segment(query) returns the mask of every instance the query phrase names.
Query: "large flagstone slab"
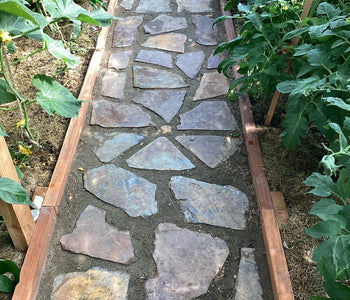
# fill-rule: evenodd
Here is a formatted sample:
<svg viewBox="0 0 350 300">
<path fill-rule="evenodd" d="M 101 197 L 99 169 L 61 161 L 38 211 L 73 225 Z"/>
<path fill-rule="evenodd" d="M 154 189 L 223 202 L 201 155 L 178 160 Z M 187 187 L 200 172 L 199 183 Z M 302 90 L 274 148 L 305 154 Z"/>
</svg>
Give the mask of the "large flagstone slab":
<svg viewBox="0 0 350 300">
<path fill-rule="evenodd" d="M 54 281 L 54 289 L 51 298 L 53 300 L 94 300 L 98 299 L 111 300 L 127 300 L 128 298 L 129 275 L 116 271 L 110 271 L 97 268 L 93 268 L 85 272 L 75 272 L 57 276 Z"/>
<path fill-rule="evenodd" d="M 153 36 L 149 37 L 147 41 L 142 44 L 143 47 L 154 48 L 162 50 L 170 51 L 175 52 L 184 53 L 185 49 L 185 43 L 188 37 L 184 34 L 174 33 L 166 33 L 161 35 Z"/>
<path fill-rule="evenodd" d="M 167 122 L 170 122 L 176 115 L 183 104 L 184 98 L 187 90 L 149 90 L 140 94 L 131 100 L 140 104 L 145 107 L 153 111 L 161 117 Z"/>
<path fill-rule="evenodd" d="M 195 167 L 169 140 L 164 137 L 159 137 L 141 150 L 135 154 L 126 161 L 129 166 L 135 168 L 142 169 L 165 170 L 182 170 L 191 169 Z"/>
<path fill-rule="evenodd" d="M 132 50 L 128 50 L 119 52 L 115 53 L 112 53 L 109 58 L 108 64 L 108 68 L 114 68 L 117 70 L 125 69 L 128 66 L 130 58 L 132 54 Z"/>
<path fill-rule="evenodd" d="M 135 59 L 135 61 L 158 65 L 169 68 L 173 68 L 172 61 L 172 56 L 168 53 L 163 52 L 161 51 L 157 51 L 147 50 L 141 49 Z"/>
<path fill-rule="evenodd" d="M 214 168 L 227 159 L 233 155 L 238 149 L 239 143 L 240 145 L 240 140 L 229 137 L 220 136 L 204 135 L 194 135 L 189 136 L 183 135 L 176 137 L 176 140 L 193 153 L 202 161 L 209 167 Z"/>
<path fill-rule="evenodd" d="M 153 255 L 155 261 L 157 265 L 157 272 L 155 277 L 146 281 L 146 287 L 148 299 L 153 300 L 180 300 L 190 300 L 206 293 L 211 282 L 221 269 L 229 253 L 229 249 L 224 241 L 208 234 L 196 232 L 180 228 L 174 224 L 168 223 L 161 223 L 156 230 L 155 249 Z"/>
<path fill-rule="evenodd" d="M 218 31 L 217 26 L 213 24 L 214 19 L 206 16 L 200 15 L 193 15 L 192 17 L 192 21 L 196 28 L 195 29 L 195 41 L 200 44 L 208 46 L 213 45 L 217 45 Z"/>
<path fill-rule="evenodd" d="M 144 25 L 144 27 L 145 33 L 156 34 L 164 33 L 187 28 L 188 26 L 185 18 L 183 17 L 172 17 L 167 15 L 161 14 L 153 20 Z"/>
<path fill-rule="evenodd" d="M 120 6 L 124 8 L 126 10 L 131 10 L 133 6 L 134 2 L 134 0 L 123 0 L 120 2 Z"/>
<path fill-rule="evenodd" d="M 188 77 L 192 79 L 197 75 L 201 68 L 205 55 L 203 51 L 197 51 L 193 52 L 189 52 L 176 56 L 176 64 Z"/>
<path fill-rule="evenodd" d="M 133 66 L 134 83 L 134 87 L 142 88 L 146 89 L 157 88 L 180 88 L 188 86 L 185 82 L 182 77 L 172 72 L 155 68 L 138 66 Z"/>
<path fill-rule="evenodd" d="M 194 129 L 199 130 L 232 130 L 237 128 L 237 122 L 233 117 L 229 108 L 226 102 L 222 101 L 208 101 L 201 103 L 195 108 L 185 113 L 180 115 L 180 125 L 177 126 L 177 129 L 184 130 Z"/>
<path fill-rule="evenodd" d="M 199 86 L 197 90 L 193 99 L 194 101 L 212 98 L 223 95 L 226 95 L 228 91 L 230 85 L 229 80 L 222 74 L 217 72 L 214 72 L 210 73 L 204 73 Z"/>
<path fill-rule="evenodd" d="M 133 247 L 131 242 L 130 233 L 127 231 L 121 231 L 106 222 L 106 212 L 103 210 L 93 206 L 89 205 L 80 216 L 72 233 L 62 237 L 60 241 L 63 249 L 76 253 L 81 253 L 89 256 L 124 264 L 130 264 L 135 259 Z"/>
<path fill-rule="evenodd" d="M 211 4 L 211 0 L 176 0 L 176 1 L 178 5 L 178 11 L 180 12 L 185 10 L 190 12 L 193 13 L 210 12 L 214 11 L 213 10 L 210 4 Z"/>
<path fill-rule="evenodd" d="M 113 45 L 116 47 L 126 47 L 130 46 L 135 43 L 136 39 L 137 28 L 142 24 L 143 20 L 143 16 L 130 16 L 118 20 L 113 35 Z"/>
<path fill-rule="evenodd" d="M 196 223 L 203 223 L 211 225 L 229 228 L 237 230 L 245 230 L 246 226 L 245 214 L 248 209 L 248 199 L 246 195 L 238 189 L 231 186 L 222 186 L 208 183 L 180 176 L 175 176 L 171 178 L 169 185 L 179 203 L 184 213 L 187 222 Z"/>
<path fill-rule="evenodd" d="M 207 69 L 216 69 L 220 63 L 223 59 L 222 60 L 222 55 L 220 54 L 214 55 L 214 51 L 213 51 L 208 59 L 207 64 Z"/>
<path fill-rule="evenodd" d="M 124 90 L 126 79 L 126 74 L 124 73 L 118 73 L 113 71 L 107 70 L 103 77 L 102 82 L 101 96 L 106 96 L 118 99 L 123 99 L 124 97 Z"/>
<path fill-rule="evenodd" d="M 139 5 L 136 10 L 136 13 L 153 13 L 166 12 L 170 12 L 172 11 L 169 5 L 171 1 L 167 0 L 151 0 L 153 1 L 145 0 L 140 0 Z"/>
<path fill-rule="evenodd" d="M 91 121 L 91 125 L 98 125 L 102 127 L 145 127 L 150 125 L 154 125 L 152 121 L 150 116 L 142 110 L 139 106 L 132 104 L 127 104 L 109 101 L 103 99 L 96 102 L 93 107 Z"/>
<path fill-rule="evenodd" d="M 115 166 L 111 164 L 107 164 L 100 167 L 93 168 L 88 170 L 84 173 L 84 187 L 98 198 L 105 202 L 122 209 L 131 217 L 138 217 L 136 216 L 146 217 L 157 213 L 157 204 L 155 197 L 156 185 L 141 177 L 136 176 L 134 173 Z"/>
</svg>

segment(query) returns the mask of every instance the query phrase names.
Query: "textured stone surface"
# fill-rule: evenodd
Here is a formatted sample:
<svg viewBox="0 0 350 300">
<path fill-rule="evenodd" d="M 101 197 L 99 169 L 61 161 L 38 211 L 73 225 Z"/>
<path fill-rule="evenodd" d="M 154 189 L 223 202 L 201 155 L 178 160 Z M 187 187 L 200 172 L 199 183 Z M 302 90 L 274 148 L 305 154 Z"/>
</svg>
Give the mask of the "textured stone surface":
<svg viewBox="0 0 350 300">
<path fill-rule="evenodd" d="M 251 248 L 241 248 L 241 257 L 238 275 L 236 285 L 236 289 L 235 300 L 243 300 L 250 299 L 263 300 L 263 292 L 261 286 L 258 272 L 258 268 L 255 261 L 254 257 L 254 253 L 255 249 Z"/>
<path fill-rule="evenodd" d="M 212 0 L 196 0 L 198 1 L 190 0 L 176 0 L 176 1 L 178 5 L 178 11 L 180 12 L 184 10 L 194 13 L 207 12 L 212 12 L 213 10 L 210 5 L 211 1 Z"/>
<path fill-rule="evenodd" d="M 166 15 L 162 14 L 158 16 L 153 20 L 149 22 L 145 25 L 144 26 L 145 33 L 156 34 L 164 33 L 187 28 L 188 26 L 185 18 L 183 17 L 173 17 Z"/>
<path fill-rule="evenodd" d="M 113 43 L 115 47 L 125 47 L 130 46 L 135 43 L 136 38 L 137 28 L 142 24 L 143 20 L 143 16 L 130 16 L 118 20 L 113 35 Z"/>
<path fill-rule="evenodd" d="M 104 96 L 112 97 L 113 98 L 120 99 L 124 98 L 124 90 L 126 78 L 126 74 L 124 73 L 119 73 L 112 71 L 107 70 L 102 80 L 102 84 L 101 95 Z"/>
<path fill-rule="evenodd" d="M 145 127 L 153 124 L 150 116 L 146 113 L 139 107 L 133 104 L 126 104 L 109 101 L 103 99 L 96 102 L 93 107 L 91 120 L 91 124 L 95 125 L 99 125 L 103 127 Z"/>
<path fill-rule="evenodd" d="M 57 276 L 54 281 L 54 290 L 51 299 L 54 300 L 94 300 L 98 299 L 109 300 L 128 300 L 128 293 L 129 275 L 116 271 L 110 271 L 96 268 L 92 268 L 86 272 L 75 272 L 64 275 Z"/>
<path fill-rule="evenodd" d="M 240 140 L 229 137 L 219 136 L 199 135 L 201 136 L 187 136 L 183 135 L 176 137 L 176 140 L 180 142 L 183 146 L 187 148 L 192 152 L 202 161 L 209 167 L 214 168 L 234 154 L 238 149 L 238 145 L 240 144 Z"/>
<path fill-rule="evenodd" d="M 128 133 L 117 133 L 113 135 L 113 137 L 106 140 L 103 143 L 95 152 L 97 156 L 101 162 L 108 162 L 119 156 L 122 153 L 137 144 L 145 138 L 145 136 L 136 134 Z"/>
<path fill-rule="evenodd" d="M 216 69 L 222 60 L 222 58 L 221 54 L 214 55 L 213 52 L 215 51 L 213 51 L 208 59 L 207 64 L 207 69 Z"/>
<path fill-rule="evenodd" d="M 123 0 L 120 2 L 120 6 L 127 10 L 131 10 L 133 6 L 134 2 L 134 0 Z"/>
<path fill-rule="evenodd" d="M 226 95 L 230 86 L 229 81 L 223 74 L 216 72 L 212 72 L 214 73 L 204 73 L 199 86 L 197 90 L 193 99 L 194 101 L 212 98 L 223 95 Z"/>
<path fill-rule="evenodd" d="M 169 68 L 173 68 L 172 61 L 172 57 L 170 54 L 163 52 L 159 51 L 145 50 L 141 49 L 143 50 L 140 50 L 136 58 L 135 57 L 135 61 L 140 62 L 148 63 L 158 65 Z"/>
<path fill-rule="evenodd" d="M 145 0 L 140 0 L 139 5 L 136 10 L 136 13 L 149 13 L 166 12 L 170 12 L 172 11 L 169 5 L 170 0 L 151 0 L 153 1 Z"/>
<path fill-rule="evenodd" d="M 188 77 L 192 79 L 197 75 L 201 68 L 205 55 L 203 51 L 197 51 L 195 52 L 190 52 L 178 55 L 176 58 L 176 64 Z"/>
<path fill-rule="evenodd" d="M 145 217 L 157 213 L 157 204 L 155 197 L 156 185 L 128 171 L 110 164 L 107 164 L 100 167 L 93 168 L 88 170 L 84 173 L 84 187 L 93 194 L 105 202 L 120 208 L 124 210 L 129 216 L 134 217 L 140 216 Z"/>
<path fill-rule="evenodd" d="M 128 166 L 135 168 L 142 169 L 165 170 L 182 170 L 191 169 L 195 167 L 169 140 L 164 137 L 159 137 L 127 160 Z"/>
<path fill-rule="evenodd" d="M 114 68 L 117 70 L 125 69 L 128 65 L 130 58 L 130 57 L 132 54 L 132 50 L 127 50 L 125 51 L 124 51 L 116 53 L 112 53 L 109 58 L 108 64 L 108 68 Z"/>
<path fill-rule="evenodd" d="M 246 195 L 238 189 L 231 186 L 222 186 L 199 181 L 192 179 L 179 176 L 173 176 L 169 184 L 184 213 L 187 222 L 198 223 L 202 223 L 239 230 L 245 230 L 245 214 L 248 209 L 248 200 Z"/>
<path fill-rule="evenodd" d="M 180 88 L 188 86 L 183 79 L 183 78 L 176 74 L 171 72 L 159 69 L 147 67 L 135 66 L 133 67 L 134 83 L 134 87 L 145 88 L 143 89 L 160 88 Z"/>
<path fill-rule="evenodd" d="M 129 233 L 128 231 L 121 231 L 110 225 L 106 221 L 106 212 L 96 207 L 89 205 L 80 216 L 76 224 L 74 231 L 70 234 L 63 236 L 60 241 L 63 249 L 73 252 L 85 254 L 90 256 L 124 264 L 130 264 L 134 259 L 134 252 Z"/>
<path fill-rule="evenodd" d="M 204 130 L 232 130 L 237 128 L 237 122 L 233 117 L 226 102 L 222 101 L 207 101 L 200 104 L 192 110 L 180 115 L 180 125 L 177 126 L 178 129 L 183 130 L 191 129 Z"/>
<path fill-rule="evenodd" d="M 131 101 L 133 101 L 140 104 L 156 113 L 161 117 L 167 122 L 170 122 L 178 112 L 181 107 L 183 103 L 186 92 L 186 90 L 150 90 L 144 92 L 140 94 Z"/>
<path fill-rule="evenodd" d="M 146 281 L 146 288 L 149 300 L 180 300 L 178 299 L 188 300 L 193 299 L 207 292 L 210 283 L 222 267 L 229 253 L 229 249 L 224 241 L 220 239 L 207 234 L 195 232 L 177 227 L 175 224 L 163 223 L 157 227 L 156 232 L 155 249 L 153 255 L 155 261 L 157 265 L 157 273 L 156 277 Z"/>
<path fill-rule="evenodd" d="M 201 15 L 193 15 L 192 17 L 192 21 L 196 27 L 195 32 L 195 41 L 200 44 L 203 45 L 217 45 L 218 30 L 216 25 L 212 26 L 214 19 Z"/>
<path fill-rule="evenodd" d="M 184 53 L 185 49 L 185 43 L 188 37 L 184 34 L 174 33 L 165 33 L 167 34 L 163 34 L 149 37 L 147 41 L 142 44 L 143 47 L 153 48 L 170 51 L 182 53 Z"/>
</svg>

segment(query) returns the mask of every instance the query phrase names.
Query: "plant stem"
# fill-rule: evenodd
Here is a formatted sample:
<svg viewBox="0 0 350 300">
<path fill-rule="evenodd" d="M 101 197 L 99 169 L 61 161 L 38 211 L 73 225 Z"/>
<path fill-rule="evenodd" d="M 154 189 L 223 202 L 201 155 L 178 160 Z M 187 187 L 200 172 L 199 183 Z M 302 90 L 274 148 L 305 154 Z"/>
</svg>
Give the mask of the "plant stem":
<svg viewBox="0 0 350 300">
<path fill-rule="evenodd" d="M 35 51 L 30 54 L 12 62 L 9 65 L 11 66 L 17 64 L 26 59 L 40 52 L 46 50 L 43 48 L 41 49 L 39 49 Z"/>
</svg>

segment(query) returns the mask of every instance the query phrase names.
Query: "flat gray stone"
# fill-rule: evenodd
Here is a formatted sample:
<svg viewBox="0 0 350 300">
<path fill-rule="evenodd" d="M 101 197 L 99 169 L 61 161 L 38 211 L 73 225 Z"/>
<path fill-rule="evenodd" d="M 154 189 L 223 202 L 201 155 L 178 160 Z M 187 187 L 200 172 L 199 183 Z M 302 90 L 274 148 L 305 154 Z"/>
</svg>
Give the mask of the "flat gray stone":
<svg viewBox="0 0 350 300">
<path fill-rule="evenodd" d="M 208 183 L 180 176 L 175 176 L 171 178 L 169 185 L 180 205 L 180 206 L 184 213 L 187 222 L 196 223 L 203 223 L 215 226 L 224 227 L 239 230 L 245 230 L 246 226 L 245 214 L 248 209 L 248 199 L 246 195 L 238 189 L 231 186 L 222 186 Z"/>
<path fill-rule="evenodd" d="M 134 66 L 133 68 L 134 82 L 134 87 L 142 88 L 146 89 L 157 88 L 180 88 L 188 86 L 183 79 L 183 78 L 176 74 L 175 73 L 164 70 L 153 68 L 148 67 Z"/>
<path fill-rule="evenodd" d="M 127 300 L 128 298 L 129 275 L 116 271 L 110 271 L 97 268 L 93 268 L 85 272 L 75 272 L 57 276 L 54 281 L 54 289 L 51 298 L 53 300 L 94 300 L 98 299 L 111 300 Z"/>
<path fill-rule="evenodd" d="M 136 10 L 136 13 L 149 13 L 168 12 L 172 12 L 172 11 L 169 5 L 171 1 L 167 0 L 151 0 L 153 1 L 145 0 L 140 0 L 139 5 Z"/>
<path fill-rule="evenodd" d="M 106 96 L 118 99 L 123 99 L 124 97 L 124 90 L 126 79 L 126 74 L 124 73 L 118 73 L 113 71 L 107 70 L 103 77 L 102 82 L 101 96 Z"/>
<path fill-rule="evenodd" d="M 194 101 L 212 98 L 223 95 L 227 95 L 230 84 L 228 79 L 222 74 L 217 72 L 212 72 L 214 73 L 204 73 L 199 86 L 197 90 L 193 99 Z"/>
<path fill-rule="evenodd" d="M 185 43 L 188 37 L 184 34 L 174 33 L 166 33 L 161 35 L 153 36 L 149 37 L 147 41 L 142 44 L 143 47 L 154 48 L 162 50 L 170 51 L 175 52 L 184 53 L 185 49 Z"/>
<path fill-rule="evenodd" d="M 205 55 L 203 51 L 196 51 L 194 52 L 190 52 L 182 54 L 176 56 L 176 64 L 188 77 L 192 79 L 197 75 L 201 68 Z"/>
<path fill-rule="evenodd" d="M 209 167 L 214 168 L 224 161 L 230 157 L 237 151 L 240 144 L 241 143 L 239 139 L 235 138 L 220 136 L 205 135 L 189 136 L 182 135 L 177 137 L 176 136 L 176 140 L 193 153 L 202 161 Z"/>
<path fill-rule="evenodd" d="M 128 66 L 130 58 L 132 54 L 132 50 L 128 50 L 124 51 L 116 53 L 112 53 L 109 58 L 108 64 L 108 68 L 114 68 L 117 70 L 125 69 Z"/>
<path fill-rule="evenodd" d="M 123 0 L 120 2 L 120 6 L 124 8 L 126 10 L 131 10 L 134 4 L 134 0 Z"/>
<path fill-rule="evenodd" d="M 255 249 L 251 248 L 241 248 L 241 257 L 238 275 L 237 277 L 236 288 L 235 300 L 243 300 L 250 299 L 263 300 L 263 292 L 261 286 L 258 272 L 258 268 L 255 261 L 254 257 L 254 253 Z"/>
<path fill-rule="evenodd" d="M 214 11 L 213 10 L 210 5 L 211 1 L 212 0 L 176 0 L 176 1 L 178 5 L 178 11 L 180 12 L 185 10 L 193 13 L 210 12 Z"/>
<path fill-rule="evenodd" d="M 153 255 L 155 261 L 157 265 L 157 273 L 155 277 L 146 281 L 146 287 L 148 299 L 153 300 L 190 300 L 206 293 L 210 284 L 213 279 L 221 269 L 229 253 L 229 249 L 224 241 L 208 234 L 200 233 L 177 227 L 175 224 L 167 223 L 162 223 L 157 228 L 155 232 L 156 237 L 155 242 L 155 249 Z"/>
<path fill-rule="evenodd" d="M 116 47 L 126 47 L 130 46 L 135 43 L 136 39 L 137 28 L 142 24 L 143 20 L 143 16 L 130 16 L 118 20 L 113 35 L 113 45 Z"/>
<path fill-rule="evenodd" d="M 131 241 L 130 235 L 128 231 L 121 231 L 106 222 L 106 212 L 99 208 L 89 205 L 80 216 L 76 224 L 74 231 L 70 234 L 63 236 L 60 241 L 63 249 L 76 253 L 81 253 L 93 257 L 128 265 L 135 259 L 133 247 Z"/>
<path fill-rule="evenodd" d="M 237 128 L 237 122 L 233 117 L 229 108 L 226 102 L 222 101 L 207 101 L 200 104 L 192 110 L 180 115 L 180 125 L 177 126 L 177 129 L 184 130 L 194 129 L 199 130 L 232 130 Z"/>
<path fill-rule="evenodd" d="M 159 137 L 141 150 L 135 154 L 126 161 L 129 167 L 141 169 L 164 170 L 184 170 L 191 169 L 195 167 L 169 140 L 164 137 Z"/>
<path fill-rule="evenodd" d="M 141 49 L 143 50 L 140 50 L 136 58 L 135 57 L 135 61 L 158 65 L 169 68 L 173 68 L 172 61 L 172 56 L 168 53 L 163 52 L 159 51 L 145 50 Z"/>
<path fill-rule="evenodd" d="M 218 30 L 216 25 L 212 26 L 213 24 L 214 19 L 201 15 L 192 15 L 192 21 L 196 28 L 195 29 L 195 41 L 200 44 L 203 45 L 217 45 Z"/>
<path fill-rule="evenodd" d="M 125 151 L 134 146 L 144 139 L 146 136 L 136 134 L 128 133 L 115 133 L 112 138 L 107 139 L 103 143 L 95 152 L 97 156 L 101 162 L 108 162 L 112 160 L 117 157 Z"/>
<path fill-rule="evenodd" d="M 138 217 L 136 216 L 146 217 L 157 213 L 157 204 L 155 197 L 156 185 L 143 178 L 137 176 L 131 172 L 115 166 L 111 164 L 107 164 L 100 167 L 93 168 L 88 170 L 84 173 L 84 187 L 98 198 L 105 202 L 122 209 L 131 217 Z"/>
<path fill-rule="evenodd" d="M 153 111 L 161 117 L 168 123 L 176 116 L 183 103 L 186 92 L 186 90 L 149 90 L 140 94 L 131 100 L 140 104 L 145 107 Z"/>
<path fill-rule="evenodd" d="M 102 127 L 144 127 L 154 125 L 152 121 L 150 116 L 142 110 L 139 106 L 132 104 L 128 104 L 120 103 L 109 101 L 103 99 L 96 102 L 93 107 L 91 121 L 91 125 L 98 125 Z"/>
<path fill-rule="evenodd" d="M 187 28 L 188 26 L 185 18 L 183 17 L 172 17 L 167 15 L 161 14 L 153 20 L 149 22 L 145 25 L 144 26 L 145 33 L 156 34 L 164 33 Z"/>
<path fill-rule="evenodd" d="M 222 60 L 222 58 L 221 54 L 214 55 L 214 51 L 213 51 L 208 59 L 207 64 L 207 69 L 216 69 Z"/>
</svg>

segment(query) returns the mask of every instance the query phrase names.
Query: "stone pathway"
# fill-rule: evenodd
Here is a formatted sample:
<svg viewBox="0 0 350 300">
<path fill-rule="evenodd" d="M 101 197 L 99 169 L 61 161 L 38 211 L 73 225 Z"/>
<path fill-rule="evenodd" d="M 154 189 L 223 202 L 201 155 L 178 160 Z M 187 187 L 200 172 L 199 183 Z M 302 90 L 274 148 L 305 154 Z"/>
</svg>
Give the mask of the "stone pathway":
<svg viewBox="0 0 350 300">
<path fill-rule="evenodd" d="M 224 28 L 212 24 L 214 19 L 220 15 L 217 0 L 121 0 L 116 9 L 116 16 L 121 17 L 112 29 L 105 54 L 105 61 L 100 70 L 100 81 L 95 88 L 96 92 L 68 182 L 40 289 L 38 299 L 152 299 L 156 300 L 189 299 L 272 299 L 258 216 L 251 185 L 237 107 L 226 101 L 226 94 L 230 84 L 229 80 L 214 70 L 223 57 L 213 55 L 216 45 L 224 40 Z"/>
</svg>

